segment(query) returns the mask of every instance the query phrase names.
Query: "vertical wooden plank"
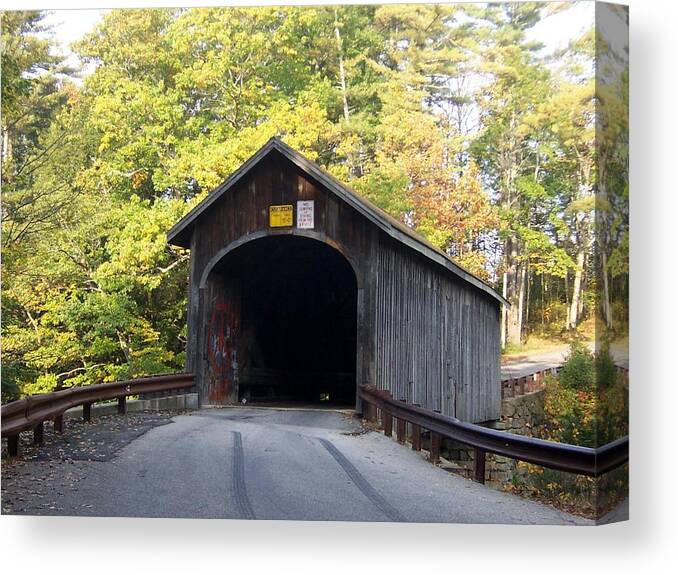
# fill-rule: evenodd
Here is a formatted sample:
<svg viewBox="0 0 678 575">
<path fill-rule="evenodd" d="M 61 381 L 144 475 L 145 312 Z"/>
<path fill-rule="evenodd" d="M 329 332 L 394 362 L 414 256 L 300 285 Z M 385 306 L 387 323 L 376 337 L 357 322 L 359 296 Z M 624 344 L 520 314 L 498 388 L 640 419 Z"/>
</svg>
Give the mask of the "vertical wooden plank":
<svg viewBox="0 0 678 575">
<path fill-rule="evenodd" d="M 412 449 L 415 451 L 421 451 L 421 427 L 417 425 L 412 425 Z"/>
<path fill-rule="evenodd" d="M 118 398 L 117 407 L 117 413 L 120 415 L 125 415 L 127 412 L 127 403 L 126 398 L 127 397 L 123 396 Z"/>
<path fill-rule="evenodd" d="M 83 405 L 83 419 L 86 423 L 91 421 L 91 408 L 92 404 L 90 403 L 86 403 L 84 404 Z"/>
<path fill-rule="evenodd" d="M 55 416 L 55 417 L 53 421 L 54 423 L 54 428 L 55 432 L 62 434 L 64 433 L 64 418 L 63 414 L 62 414 Z"/>
<path fill-rule="evenodd" d="M 396 439 L 398 443 L 403 444 L 405 443 L 405 421 L 399 418 L 396 418 Z"/>
<path fill-rule="evenodd" d="M 198 240 L 199 236 L 198 228 L 196 226 L 191 234 L 190 247 L 190 258 L 187 307 L 187 335 L 186 348 L 186 361 L 185 365 L 186 371 L 196 373 L 196 367 L 199 361 L 197 353 L 198 347 L 199 311 L 199 291 L 200 275 L 202 271 L 202 267 L 198 267 L 200 253 Z"/>
<path fill-rule="evenodd" d="M 247 214 L 247 233 L 251 233 L 257 230 L 258 211 L 257 200 L 257 191 L 256 178 L 250 177 L 247 186 L 248 207 Z"/>
</svg>

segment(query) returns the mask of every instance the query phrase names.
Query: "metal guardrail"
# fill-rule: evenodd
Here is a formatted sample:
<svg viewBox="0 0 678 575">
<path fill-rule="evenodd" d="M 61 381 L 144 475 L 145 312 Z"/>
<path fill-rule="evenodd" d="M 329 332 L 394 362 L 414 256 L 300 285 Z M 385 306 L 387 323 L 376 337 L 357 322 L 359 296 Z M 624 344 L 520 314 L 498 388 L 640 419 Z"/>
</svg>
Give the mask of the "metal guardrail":
<svg viewBox="0 0 678 575">
<path fill-rule="evenodd" d="M 182 373 L 139 378 L 132 380 L 70 388 L 50 393 L 30 396 L 4 405 L 0 408 L 1 422 L 1 435 L 8 438 L 8 451 L 10 456 L 18 456 L 19 435 L 22 431 L 33 430 L 35 443 L 41 443 L 43 438 L 44 422 L 53 419 L 56 432 L 64 433 L 63 415 L 66 410 L 78 406 L 83 405 L 83 419 L 88 422 L 91 418 L 91 404 L 112 399 L 118 399 L 118 413 L 123 414 L 127 412 L 126 401 L 127 396 L 160 391 L 183 389 L 194 385 L 194 374 Z"/>
<path fill-rule="evenodd" d="M 484 484 L 486 453 L 488 452 L 554 469 L 597 477 L 627 462 L 629 457 L 629 440 L 628 435 L 596 449 L 553 442 L 514 434 L 464 422 L 417 406 L 393 399 L 390 392 L 370 386 L 359 386 L 358 394 L 364 405 L 363 414 L 364 418 L 375 420 L 379 409 L 386 436 L 392 436 L 395 418 L 397 439 L 401 444 L 405 442 L 406 423 L 411 424 L 412 449 L 421 450 L 422 430 L 431 431 L 430 458 L 433 462 L 439 461 L 440 443 L 443 437 L 469 445 L 475 449 L 474 478 Z M 118 399 L 118 414 L 126 413 L 126 396 L 159 391 L 175 390 L 194 386 L 194 375 L 185 373 L 155 376 L 124 381 L 74 388 L 33 396 L 4 405 L 0 410 L 2 436 L 7 438 L 10 457 L 18 455 L 19 435 L 22 431 L 33 430 L 35 443 L 42 443 L 44 422 L 53 418 L 56 431 L 63 433 L 63 414 L 68 409 L 82 405 L 84 421 L 91 420 L 91 405 L 102 400 Z"/>
<path fill-rule="evenodd" d="M 363 403 L 363 417 L 369 420 L 377 420 L 376 409 L 380 411 L 385 435 L 392 436 L 395 418 L 397 440 L 401 443 L 405 442 L 406 422 L 412 425 L 412 448 L 420 451 L 422 430 L 430 430 L 430 460 L 435 463 L 439 460 L 441 438 L 447 438 L 475 448 L 474 467 L 474 480 L 485 483 L 485 464 L 487 452 L 555 469 L 593 477 L 597 477 L 627 462 L 629 457 L 629 440 L 628 435 L 598 448 L 590 448 L 558 443 L 487 428 L 479 425 L 467 423 L 417 406 L 393 399 L 390 392 L 363 385 L 359 387 L 358 393 Z"/>
</svg>

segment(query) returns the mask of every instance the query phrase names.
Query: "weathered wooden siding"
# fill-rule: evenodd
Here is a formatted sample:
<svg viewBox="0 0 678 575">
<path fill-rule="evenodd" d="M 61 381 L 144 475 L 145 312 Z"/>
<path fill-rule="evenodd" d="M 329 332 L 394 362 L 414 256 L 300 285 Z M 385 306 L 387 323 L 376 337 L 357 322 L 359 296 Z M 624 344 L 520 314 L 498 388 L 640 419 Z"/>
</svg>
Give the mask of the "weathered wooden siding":
<svg viewBox="0 0 678 575">
<path fill-rule="evenodd" d="M 253 173 L 236 184 L 224 200 L 217 203 L 203 215 L 197 228 L 200 237 L 194 248 L 196 261 L 196 270 L 202 272 L 210 260 L 224 247 L 230 243 L 257 232 L 265 231 L 271 235 L 297 233 L 303 235 L 302 231 L 295 228 L 269 228 L 269 206 L 276 204 L 295 204 L 299 200 L 315 200 L 315 224 L 314 233 L 332 240 L 344 249 L 354 264 L 364 261 L 372 240 L 373 231 L 370 223 L 348 205 L 313 181 L 283 158 L 272 155 L 264 160 Z"/>
<path fill-rule="evenodd" d="M 378 387 L 391 390 L 395 398 L 404 399 L 464 420 L 478 422 L 498 418 L 500 403 L 500 364 L 498 303 L 487 296 L 469 288 L 447 274 L 442 274 L 424 258 L 382 234 L 379 244 L 375 282 L 376 286 L 376 359 L 375 382 Z"/>
<path fill-rule="evenodd" d="M 209 387 L 206 327 L 210 319 L 209 302 L 213 301 L 218 284 L 208 274 L 211 265 L 223 255 L 226 249 L 265 235 L 304 235 L 327 243 L 342 252 L 354 269 L 358 285 L 357 352 L 356 383 L 373 383 L 411 401 L 469 421 L 483 421 L 499 417 L 500 404 L 499 347 L 499 302 L 413 250 L 383 233 L 363 215 L 277 153 L 272 153 L 200 216 L 191 234 L 191 267 L 188 322 L 187 367 L 196 373 L 203 403 L 209 403 Z M 311 231 L 269 227 L 269 205 L 277 204 L 295 204 L 299 200 L 315 200 L 315 229 Z"/>
</svg>

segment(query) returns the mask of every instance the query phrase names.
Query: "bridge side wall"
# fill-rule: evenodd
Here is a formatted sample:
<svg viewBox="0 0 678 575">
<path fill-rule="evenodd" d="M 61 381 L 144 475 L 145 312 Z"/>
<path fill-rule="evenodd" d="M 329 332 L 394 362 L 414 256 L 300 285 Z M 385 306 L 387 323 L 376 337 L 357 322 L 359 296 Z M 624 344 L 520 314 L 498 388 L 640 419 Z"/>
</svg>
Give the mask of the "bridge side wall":
<svg viewBox="0 0 678 575">
<path fill-rule="evenodd" d="M 500 354 L 499 305 L 495 300 L 446 273 L 441 273 L 436 265 L 387 236 L 381 235 L 376 263 L 375 358 L 375 381 L 378 387 L 391 390 L 394 397 L 471 422 L 482 422 L 499 418 L 501 401 L 500 392 Z"/>
</svg>

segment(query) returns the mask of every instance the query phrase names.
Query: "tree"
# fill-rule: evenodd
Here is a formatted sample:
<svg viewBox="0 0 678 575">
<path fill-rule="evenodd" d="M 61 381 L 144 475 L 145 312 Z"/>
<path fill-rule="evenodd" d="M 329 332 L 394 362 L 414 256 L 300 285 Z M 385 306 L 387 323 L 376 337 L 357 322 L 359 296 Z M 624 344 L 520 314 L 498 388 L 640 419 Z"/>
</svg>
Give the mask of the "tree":
<svg viewBox="0 0 678 575">
<path fill-rule="evenodd" d="M 545 113 L 549 120 L 550 130 L 555 140 L 554 145 L 559 152 L 553 161 L 566 164 L 564 170 L 569 176 L 568 180 L 561 179 L 562 213 L 570 229 L 572 249 L 575 261 L 574 276 L 566 327 L 573 329 L 577 327 L 582 308 L 585 269 L 593 253 L 594 230 L 596 161 L 595 130 L 595 84 L 593 76 L 593 34 L 589 32 L 581 38 L 571 44 L 566 55 L 566 65 L 560 75 L 561 81 L 552 97 L 545 107 Z"/>
<path fill-rule="evenodd" d="M 67 161 L 69 142 L 58 120 L 58 110 L 67 104 L 72 91 L 68 81 L 58 74 L 68 72 L 57 57 L 50 55 L 50 40 L 40 35 L 45 29 L 43 22 L 44 14 L 36 11 L 3 12 L 1 21 L 2 33 L 2 146 L 2 254 L 3 276 L 2 311 L 4 336 L 23 325 L 37 329 L 30 303 L 32 296 L 25 286 L 17 293 L 12 288 L 19 285 L 18 280 L 41 235 L 55 228 L 57 218 L 74 198 L 73 191 L 64 184 L 74 163 Z M 18 355 L 14 357 L 12 337 L 3 337 L 3 398 L 14 397 L 20 388 L 18 381 L 35 376 Z M 24 334 L 19 338 L 26 342 L 34 336 Z M 55 170 L 55 161 L 63 161 L 61 168 Z"/>
<path fill-rule="evenodd" d="M 502 236 L 504 244 L 503 294 L 512 307 L 502 313 L 502 338 L 512 344 L 521 344 L 523 332 L 523 313 L 527 287 L 527 260 L 525 250 L 525 240 L 520 230 L 531 230 L 531 213 L 538 210 L 539 194 L 532 193 L 540 187 L 541 172 L 540 168 L 542 151 L 540 145 L 539 105 L 550 95 L 552 88 L 548 71 L 534 56 L 535 45 L 525 42 L 525 32 L 539 20 L 543 6 L 537 3 L 491 5 L 482 16 L 490 23 L 484 44 L 482 71 L 489 75 L 490 81 L 481 90 L 478 101 L 481 111 L 482 132 L 474 144 L 475 154 L 490 186 L 495 192 L 502 219 Z"/>
</svg>

